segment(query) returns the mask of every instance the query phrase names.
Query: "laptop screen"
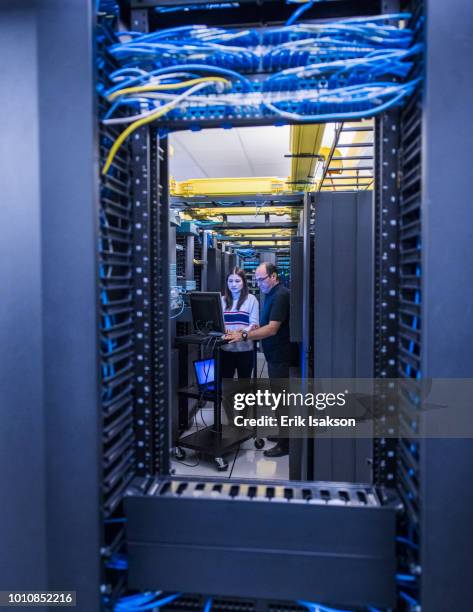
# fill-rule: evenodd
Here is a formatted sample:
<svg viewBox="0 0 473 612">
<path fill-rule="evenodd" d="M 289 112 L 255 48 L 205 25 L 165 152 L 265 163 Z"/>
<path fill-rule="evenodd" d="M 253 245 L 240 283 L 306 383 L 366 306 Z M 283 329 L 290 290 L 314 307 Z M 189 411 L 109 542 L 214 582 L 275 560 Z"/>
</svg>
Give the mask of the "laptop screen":
<svg viewBox="0 0 473 612">
<path fill-rule="evenodd" d="M 199 360 L 194 362 L 194 365 L 197 381 L 199 385 L 206 385 L 214 382 L 215 372 L 215 359 L 208 359 L 206 360 Z"/>
</svg>

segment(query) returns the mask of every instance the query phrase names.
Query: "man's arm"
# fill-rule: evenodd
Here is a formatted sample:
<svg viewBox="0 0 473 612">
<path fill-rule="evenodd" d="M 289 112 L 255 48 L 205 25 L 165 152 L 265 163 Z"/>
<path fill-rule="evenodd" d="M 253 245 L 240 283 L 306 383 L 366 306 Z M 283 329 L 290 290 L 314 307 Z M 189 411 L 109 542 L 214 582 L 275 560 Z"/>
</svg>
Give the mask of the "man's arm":
<svg viewBox="0 0 473 612">
<path fill-rule="evenodd" d="M 268 338 L 277 334 L 281 325 L 281 321 L 270 321 L 268 324 L 248 332 L 247 339 L 252 340 L 258 340 Z M 226 334 L 225 339 L 229 340 L 230 343 L 237 342 L 242 340 L 241 330 Z"/>
<path fill-rule="evenodd" d="M 247 327 L 247 331 L 254 329 L 259 327 L 259 306 L 258 302 L 254 296 L 251 296 L 251 300 L 252 304 L 249 316 L 249 326 Z"/>
</svg>

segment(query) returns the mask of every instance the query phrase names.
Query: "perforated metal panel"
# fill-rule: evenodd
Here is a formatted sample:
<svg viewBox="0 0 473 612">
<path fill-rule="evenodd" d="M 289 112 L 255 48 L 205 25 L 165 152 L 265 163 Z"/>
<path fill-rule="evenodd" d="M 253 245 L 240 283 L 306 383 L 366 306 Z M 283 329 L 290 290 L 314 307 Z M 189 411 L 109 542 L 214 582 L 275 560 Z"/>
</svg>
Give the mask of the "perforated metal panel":
<svg viewBox="0 0 473 612">
<path fill-rule="evenodd" d="M 274 483 L 270 484 L 260 484 L 249 481 L 225 483 L 212 481 L 206 482 L 200 479 L 197 481 L 180 478 L 157 482 L 150 487 L 148 495 L 176 498 L 204 498 L 224 501 L 228 500 L 241 501 L 294 503 L 327 505 L 331 506 L 378 507 L 382 506 L 374 488 L 368 486 L 329 482 L 322 483 L 292 484 L 279 485 Z"/>
</svg>

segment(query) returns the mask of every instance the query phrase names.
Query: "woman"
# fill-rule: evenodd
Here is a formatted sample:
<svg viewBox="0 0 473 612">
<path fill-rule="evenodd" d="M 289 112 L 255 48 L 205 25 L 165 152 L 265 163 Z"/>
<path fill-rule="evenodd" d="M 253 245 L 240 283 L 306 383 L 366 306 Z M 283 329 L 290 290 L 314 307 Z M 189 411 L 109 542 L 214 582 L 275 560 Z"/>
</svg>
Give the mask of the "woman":
<svg viewBox="0 0 473 612">
<path fill-rule="evenodd" d="M 245 273 L 238 268 L 234 268 L 227 276 L 224 296 L 222 296 L 222 305 L 226 331 L 249 330 L 259 325 L 259 306 L 256 297 L 249 293 Z M 236 369 L 238 378 L 250 378 L 253 366 L 253 341 L 241 341 L 222 346 L 221 359 L 221 368 L 222 378 L 233 378 Z"/>
</svg>

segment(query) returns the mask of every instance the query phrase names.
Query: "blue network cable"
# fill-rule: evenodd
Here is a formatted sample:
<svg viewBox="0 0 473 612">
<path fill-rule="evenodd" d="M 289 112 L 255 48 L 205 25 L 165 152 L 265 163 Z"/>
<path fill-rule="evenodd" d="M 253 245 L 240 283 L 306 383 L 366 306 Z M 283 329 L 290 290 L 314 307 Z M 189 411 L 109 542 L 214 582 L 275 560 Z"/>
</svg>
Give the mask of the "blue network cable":
<svg viewBox="0 0 473 612">
<path fill-rule="evenodd" d="M 410 582 L 416 582 L 417 580 L 418 579 L 414 576 L 409 574 L 396 574 L 396 580 L 399 582 L 409 583 Z"/>
<path fill-rule="evenodd" d="M 313 7 L 314 3 L 318 0 L 311 0 L 309 1 L 304 3 L 297 9 L 296 10 L 286 22 L 286 26 L 289 26 L 296 22 L 298 18 L 308 10 Z"/>
<path fill-rule="evenodd" d="M 284 28 L 269 29 L 262 32 L 255 30 L 234 31 L 204 26 L 182 26 L 143 35 L 135 33 L 125 33 L 132 39 L 109 46 L 109 52 L 123 62 L 128 62 L 127 67 L 131 68 L 144 62 L 149 71 L 153 65 L 157 68 L 166 65 L 173 65 L 197 58 L 202 65 L 216 65 L 229 68 L 237 68 L 246 72 L 274 69 L 263 57 L 260 62 L 258 47 L 274 47 L 268 51 L 270 56 L 280 52 L 290 65 L 307 63 L 313 60 L 314 53 L 324 55 L 328 52 L 337 55 L 341 59 L 366 52 L 366 48 L 406 48 L 412 43 L 413 31 L 406 28 L 402 29 L 378 23 L 378 18 L 359 20 L 347 20 L 322 25 L 310 24 L 290 25 Z M 312 53 L 300 53 L 293 45 L 305 45 L 309 42 L 313 45 Z M 406 18 L 408 14 L 385 15 L 382 19 Z M 304 10 L 311 6 L 310 2 L 298 8 L 296 12 Z M 282 44 L 290 45 L 287 49 L 278 49 Z"/>
<path fill-rule="evenodd" d="M 304 600 L 296 600 L 298 604 L 307 608 L 311 612 L 351 612 L 353 611 L 334 608 L 328 607 L 321 604 Z"/>
<path fill-rule="evenodd" d="M 303 114 L 282 110 L 273 104 L 262 102 L 266 107 L 274 113 L 289 120 L 301 122 L 332 122 L 346 120 L 351 120 L 374 116 L 397 105 L 413 91 L 413 88 L 403 88 L 392 98 L 374 107 L 368 107 L 362 110 L 354 111 L 347 110 L 343 112 L 320 112 L 316 114 Z"/>
<path fill-rule="evenodd" d="M 170 603 L 181 596 L 181 593 L 176 593 L 160 599 L 155 599 L 160 596 L 160 592 L 156 592 L 154 593 L 147 593 L 134 596 L 126 597 L 120 599 L 115 606 L 115 612 L 136 612 L 158 608 Z"/>
<path fill-rule="evenodd" d="M 417 601 L 412 597 L 403 591 L 400 591 L 398 595 L 412 607 L 416 607 L 419 605 Z"/>
<path fill-rule="evenodd" d="M 128 563 L 127 559 L 125 555 L 115 554 L 110 559 L 106 564 L 107 568 L 111 569 L 124 570 L 128 570 Z"/>
<path fill-rule="evenodd" d="M 199 120 L 208 118 L 223 121 L 230 127 L 234 118 L 272 118 L 274 122 L 326 122 L 370 117 L 403 103 L 420 83 L 421 79 L 406 80 L 423 49 L 422 44 L 414 44 L 414 28 L 399 27 L 397 22 L 411 17 L 407 13 L 350 19 L 328 23 L 293 23 L 317 0 L 311 0 L 296 10 L 287 26 L 262 30 L 253 29 L 235 30 L 197 25 L 182 26 L 149 33 L 123 32 L 119 34 L 120 42 L 111 45 L 107 50 L 122 66 L 109 75 L 112 87 L 99 87 L 104 99 L 121 90 L 150 85 L 149 91 L 124 91 L 107 110 L 104 119 L 108 123 L 119 124 L 146 121 L 148 117 L 164 124 L 168 121 L 189 121 L 192 129 L 199 129 Z M 182 82 L 218 74 L 230 81 L 232 86 L 222 91 L 214 84 L 193 89 Z M 133 114 L 117 116 L 117 111 L 125 104 Z M 160 87 L 176 83 L 176 88 Z"/>
<path fill-rule="evenodd" d="M 182 11 L 186 12 L 196 10 L 213 10 L 233 8 L 237 8 L 241 5 L 237 2 L 226 2 L 222 3 L 214 4 L 182 5 L 171 7 L 156 7 L 155 10 L 156 12 L 161 13 L 180 12 Z"/>
<path fill-rule="evenodd" d="M 137 601 L 145 599 L 149 600 L 157 597 L 161 595 L 161 591 L 157 591 L 153 592 L 149 591 L 147 592 L 141 592 L 137 594 L 129 596 L 125 596 L 121 598 L 118 603 L 123 604 L 133 603 Z"/>
</svg>

